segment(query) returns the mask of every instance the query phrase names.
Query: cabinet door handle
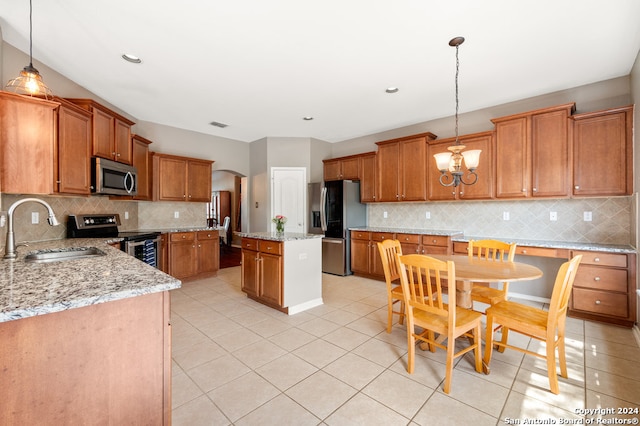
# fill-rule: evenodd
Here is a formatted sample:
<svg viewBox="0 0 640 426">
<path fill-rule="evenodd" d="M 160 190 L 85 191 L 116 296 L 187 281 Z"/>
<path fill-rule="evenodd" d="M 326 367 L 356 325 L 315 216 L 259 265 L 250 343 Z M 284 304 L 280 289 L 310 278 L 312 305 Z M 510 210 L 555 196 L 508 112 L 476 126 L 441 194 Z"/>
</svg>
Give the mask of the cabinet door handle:
<svg viewBox="0 0 640 426">
<path fill-rule="evenodd" d="M 532 190 L 534 191 L 532 192 L 537 192 L 537 188 L 534 187 Z"/>
<path fill-rule="evenodd" d="M 581 186 L 577 185 L 573 187 L 575 188 L 574 189 L 578 190 L 581 188 L 579 187 Z"/>
<path fill-rule="evenodd" d="M 596 257 L 595 259 L 594 257 L 594 262 L 600 262 L 600 258 Z"/>
<path fill-rule="evenodd" d="M 601 303 L 601 301 L 600 300 L 596 300 L 595 303 L 596 305 L 600 305 Z"/>
<path fill-rule="evenodd" d="M 522 249 L 522 254 L 526 254 L 527 252 L 527 251 L 525 248 L 523 251 Z"/>
<path fill-rule="evenodd" d="M 594 281 L 599 281 L 602 279 L 598 276 L 596 276 L 595 278 L 594 276 Z"/>
<path fill-rule="evenodd" d="M 185 239 L 187 237 L 184 235 L 183 234 L 182 239 Z"/>
</svg>

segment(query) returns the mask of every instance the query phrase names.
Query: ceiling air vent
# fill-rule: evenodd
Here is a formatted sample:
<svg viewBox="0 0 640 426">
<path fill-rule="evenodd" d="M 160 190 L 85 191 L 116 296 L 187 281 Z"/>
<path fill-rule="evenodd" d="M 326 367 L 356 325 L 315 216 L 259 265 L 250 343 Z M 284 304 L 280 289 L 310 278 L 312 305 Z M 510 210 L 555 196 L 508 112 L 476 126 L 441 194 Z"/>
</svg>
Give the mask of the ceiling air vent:
<svg viewBox="0 0 640 426">
<path fill-rule="evenodd" d="M 209 123 L 209 124 L 216 127 L 223 128 L 227 127 L 228 125 L 226 124 L 214 121 L 213 121 Z"/>
</svg>

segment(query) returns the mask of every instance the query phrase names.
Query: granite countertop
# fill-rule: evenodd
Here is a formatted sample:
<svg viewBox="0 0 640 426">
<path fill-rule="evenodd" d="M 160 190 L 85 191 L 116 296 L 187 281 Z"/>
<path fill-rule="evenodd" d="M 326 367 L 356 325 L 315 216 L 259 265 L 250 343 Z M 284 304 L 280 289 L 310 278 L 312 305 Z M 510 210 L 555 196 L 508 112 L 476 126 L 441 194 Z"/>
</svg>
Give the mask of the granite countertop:
<svg viewBox="0 0 640 426">
<path fill-rule="evenodd" d="M 157 229 L 159 228 L 149 229 L 142 229 L 137 231 L 146 232 L 158 232 L 162 233 L 185 232 L 209 231 L 218 231 L 222 230 L 222 227 L 208 227 L 204 226 L 200 227 L 194 226 L 189 227 L 175 228 L 165 228 Z"/>
<path fill-rule="evenodd" d="M 501 237 L 483 236 L 466 236 L 463 231 L 424 229 L 396 228 L 372 227 L 358 227 L 348 229 L 354 231 L 398 233 L 413 234 L 443 235 L 450 236 L 453 242 L 467 242 L 472 239 L 476 240 L 487 239 L 496 239 L 516 243 L 520 246 L 538 247 L 590 251 L 601 251 L 606 252 L 632 254 L 638 251 L 631 245 L 602 244 L 596 243 L 590 243 L 557 241 L 517 239 Z"/>
<path fill-rule="evenodd" d="M 276 241 L 293 241 L 298 240 L 319 239 L 324 238 L 323 234 L 314 234 L 296 233 L 292 233 L 286 232 L 282 234 L 278 234 L 274 232 L 254 232 L 250 233 L 238 232 L 236 234 L 244 238 L 251 238 L 267 240 Z"/>
<path fill-rule="evenodd" d="M 29 247 L 18 247 L 16 260 L 5 260 L 0 258 L 0 322 L 40 315 L 153 293 L 180 288 L 181 282 L 173 277 L 164 273 L 109 245 L 114 239 L 96 238 L 98 239 L 70 239 L 31 243 Z M 36 251 L 74 247 L 96 247 L 104 252 L 105 256 L 45 263 L 31 263 L 25 261 L 25 256 Z"/>
</svg>

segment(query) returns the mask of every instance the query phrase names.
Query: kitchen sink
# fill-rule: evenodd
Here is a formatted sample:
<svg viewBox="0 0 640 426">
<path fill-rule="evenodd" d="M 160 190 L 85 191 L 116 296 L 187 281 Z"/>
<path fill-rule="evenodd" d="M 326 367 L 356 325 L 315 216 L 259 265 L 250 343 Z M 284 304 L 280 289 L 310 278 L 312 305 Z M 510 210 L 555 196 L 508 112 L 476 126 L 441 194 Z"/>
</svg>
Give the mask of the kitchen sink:
<svg viewBox="0 0 640 426">
<path fill-rule="evenodd" d="M 25 262 L 43 263 L 90 258 L 102 256 L 106 255 L 106 253 L 94 247 L 74 247 L 72 248 L 44 250 L 40 250 L 29 254 L 25 257 Z"/>
</svg>

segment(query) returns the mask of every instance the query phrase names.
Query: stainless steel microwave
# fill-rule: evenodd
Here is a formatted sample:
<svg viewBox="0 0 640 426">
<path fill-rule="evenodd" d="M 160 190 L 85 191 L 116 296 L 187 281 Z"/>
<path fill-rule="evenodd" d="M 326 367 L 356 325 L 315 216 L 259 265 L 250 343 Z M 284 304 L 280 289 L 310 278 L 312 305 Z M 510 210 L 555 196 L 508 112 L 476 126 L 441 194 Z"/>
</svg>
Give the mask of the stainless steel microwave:
<svg viewBox="0 0 640 426">
<path fill-rule="evenodd" d="M 93 157 L 91 163 L 92 183 L 91 192 L 96 194 L 113 195 L 137 195 L 137 171 L 135 167 L 125 164 L 97 157 Z"/>
</svg>

